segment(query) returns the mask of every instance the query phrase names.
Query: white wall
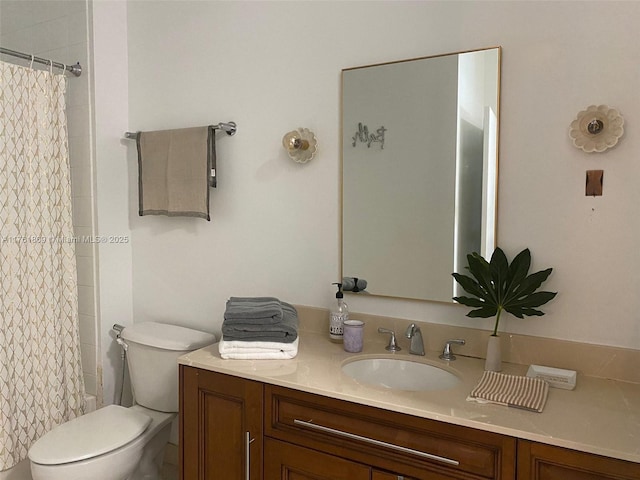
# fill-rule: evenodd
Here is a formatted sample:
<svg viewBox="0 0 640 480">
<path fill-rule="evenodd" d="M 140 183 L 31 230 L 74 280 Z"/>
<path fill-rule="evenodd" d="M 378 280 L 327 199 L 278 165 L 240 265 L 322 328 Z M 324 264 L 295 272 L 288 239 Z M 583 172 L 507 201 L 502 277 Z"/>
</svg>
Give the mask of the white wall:
<svg viewBox="0 0 640 480">
<path fill-rule="evenodd" d="M 191 126 L 234 120 L 239 124 L 236 137 L 218 137 L 218 188 L 211 194 L 212 222 L 190 218 L 136 217 L 136 175 L 134 145 L 130 146 L 127 177 L 98 180 L 117 199 L 125 184 L 128 188 L 129 205 L 99 198 L 99 215 L 128 220 L 132 235 L 133 312 L 135 321 L 158 319 L 217 332 L 221 323 L 225 300 L 231 295 L 275 295 L 293 303 L 330 307 L 339 271 L 339 198 L 340 70 L 345 67 L 499 45 L 503 46 L 498 241 L 511 257 L 525 246 L 532 249 L 535 269 L 555 267 L 546 287 L 560 292 L 541 318 L 507 319 L 502 328 L 507 331 L 640 349 L 640 259 L 636 246 L 640 231 L 640 191 L 634 183 L 640 177 L 639 136 L 632 126 L 638 123 L 640 100 L 637 94 L 637 46 L 640 42 L 640 2 L 170 2 L 128 2 L 129 123 L 120 130 L 143 130 Z M 586 154 L 573 147 L 566 132 L 578 111 L 595 102 L 619 107 L 626 119 L 627 133 L 616 148 L 603 154 Z M 373 298 L 347 298 L 352 310 L 423 320 L 490 327 L 490 322 L 468 320 L 463 306 Z M 306 166 L 289 161 L 280 144 L 282 134 L 300 125 L 314 130 L 319 140 L 319 155 Z M 585 170 L 604 169 L 604 196 L 592 199 L 584 196 Z M 117 305 L 122 299 L 104 290 L 101 302 Z"/>
<path fill-rule="evenodd" d="M 122 139 L 127 126 L 128 111 L 127 8 L 125 2 L 98 1 L 93 3 L 92 14 L 93 31 L 95 120 L 96 195 L 98 208 L 97 223 L 97 234 L 106 241 L 98 244 L 100 315 L 101 360 L 104 403 L 118 403 L 123 369 L 122 351 L 114 341 L 113 325 L 117 323 L 125 326 L 133 323 L 132 252 L 128 215 L 129 169 L 127 154 L 127 141 Z"/>
</svg>

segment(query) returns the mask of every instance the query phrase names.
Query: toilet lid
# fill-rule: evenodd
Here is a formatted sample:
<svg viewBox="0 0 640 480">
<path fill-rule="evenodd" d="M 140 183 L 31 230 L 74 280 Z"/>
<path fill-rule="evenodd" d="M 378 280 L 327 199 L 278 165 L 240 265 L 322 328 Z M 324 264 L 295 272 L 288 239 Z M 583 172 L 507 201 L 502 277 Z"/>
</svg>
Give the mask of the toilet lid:
<svg viewBox="0 0 640 480">
<path fill-rule="evenodd" d="M 140 412 L 116 405 L 110 405 L 87 414 L 76 418 L 58 426 L 47 433 L 34 443 L 29 451 L 28 457 L 32 462 L 45 465 L 54 465 L 79 461 L 100 455 L 116 449 L 128 443 L 143 433 L 151 421 L 150 417 Z"/>
<path fill-rule="evenodd" d="M 211 344 L 215 343 L 216 337 L 212 334 L 175 325 L 165 324 L 150 321 L 133 324 L 135 325 L 125 327 L 122 332 L 122 336 L 125 340 L 148 346 L 167 350 L 178 351 L 192 351 Z"/>
</svg>

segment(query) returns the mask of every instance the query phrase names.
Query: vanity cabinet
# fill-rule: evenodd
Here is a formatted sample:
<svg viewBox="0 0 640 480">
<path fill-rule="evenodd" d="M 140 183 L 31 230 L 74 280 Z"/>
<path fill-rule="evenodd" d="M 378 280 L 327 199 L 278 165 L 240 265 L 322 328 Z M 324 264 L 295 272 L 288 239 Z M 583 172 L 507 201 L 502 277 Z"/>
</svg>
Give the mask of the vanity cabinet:
<svg viewBox="0 0 640 480">
<path fill-rule="evenodd" d="M 263 383 L 180 365 L 180 419 L 179 452 L 180 478 L 184 480 L 262 480 L 263 452 Z"/>
<path fill-rule="evenodd" d="M 599 456 L 534 442 L 519 440 L 518 445 L 518 480 L 640 480 L 640 464 Z"/>
<path fill-rule="evenodd" d="M 181 365 L 180 370 L 180 480 L 522 480 L 640 480 L 640 464 L 603 457 L 390 411 Z"/>
<path fill-rule="evenodd" d="M 180 370 L 180 467 L 182 480 L 280 480 L 326 479 L 331 480 L 455 480 L 509 480 L 515 478 L 515 458 L 516 440 L 509 437 L 402 414 L 181 365 Z"/>
</svg>

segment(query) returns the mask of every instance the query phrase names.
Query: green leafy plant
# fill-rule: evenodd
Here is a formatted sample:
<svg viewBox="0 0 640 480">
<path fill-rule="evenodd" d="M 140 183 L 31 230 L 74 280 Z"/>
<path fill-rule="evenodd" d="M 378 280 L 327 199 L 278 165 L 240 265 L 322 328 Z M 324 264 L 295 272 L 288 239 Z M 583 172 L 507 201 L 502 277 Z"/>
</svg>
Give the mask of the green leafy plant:
<svg viewBox="0 0 640 480">
<path fill-rule="evenodd" d="M 476 252 L 467 255 L 468 265 L 467 269 L 473 277 L 456 273 L 451 274 L 465 291 L 474 297 L 460 296 L 452 298 L 463 305 L 476 308 L 468 313 L 467 317 L 485 318 L 496 317 L 495 326 L 492 335 L 496 336 L 501 315 L 504 310 L 519 318 L 526 316 L 541 316 L 545 313 L 535 308 L 547 303 L 555 297 L 558 292 L 536 291 L 552 272 L 552 267 L 529 275 L 528 274 L 531 263 L 531 255 L 529 249 L 525 249 L 514 258 L 510 266 L 506 256 L 500 248 L 496 248 L 489 262 Z"/>
</svg>

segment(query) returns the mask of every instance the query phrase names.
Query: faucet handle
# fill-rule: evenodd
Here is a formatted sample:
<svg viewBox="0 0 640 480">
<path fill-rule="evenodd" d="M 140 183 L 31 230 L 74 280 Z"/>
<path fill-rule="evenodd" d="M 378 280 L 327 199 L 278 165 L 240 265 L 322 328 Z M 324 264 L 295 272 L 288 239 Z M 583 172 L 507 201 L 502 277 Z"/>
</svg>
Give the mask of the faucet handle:
<svg viewBox="0 0 640 480">
<path fill-rule="evenodd" d="M 449 361 L 455 360 L 456 358 L 451 349 L 451 344 L 464 345 L 466 343 L 464 339 L 453 339 L 447 341 L 444 347 L 443 352 L 438 358 Z"/>
<path fill-rule="evenodd" d="M 390 338 L 389 343 L 385 348 L 387 350 L 393 352 L 400 351 L 401 349 L 398 345 L 396 339 L 396 335 L 394 331 L 392 330 L 381 327 L 378 328 L 378 333 L 386 333 L 390 334 Z"/>
</svg>

